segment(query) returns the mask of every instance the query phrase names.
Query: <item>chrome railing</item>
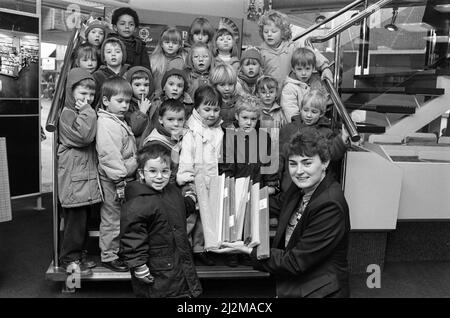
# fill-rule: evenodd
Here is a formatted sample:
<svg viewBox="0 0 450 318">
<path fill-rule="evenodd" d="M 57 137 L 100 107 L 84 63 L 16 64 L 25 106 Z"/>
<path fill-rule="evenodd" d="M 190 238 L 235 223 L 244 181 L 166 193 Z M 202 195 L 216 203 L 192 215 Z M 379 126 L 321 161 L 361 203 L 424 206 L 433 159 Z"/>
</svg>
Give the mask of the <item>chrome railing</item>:
<svg viewBox="0 0 450 318">
<path fill-rule="evenodd" d="M 58 194 L 58 168 L 57 159 L 58 137 L 57 127 L 60 111 L 64 105 L 65 91 L 65 86 L 68 73 L 72 67 L 74 53 L 79 44 L 80 34 L 80 29 L 74 29 L 69 42 L 65 55 L 63 64 L 56 86 L 55 92 L 47 120 L 46 125 L 46 130 L 49 132 L 53 132 L 52 146 L 53 150 L 52 159 L 52 168 L 53 216 L 53 267 L 59 267 L 59 217 Z"/>
<path fill-rule="evenodd" d="M 310 37 L 309 40 L 313 43 L 320 43 L 325 42 L 329 40 L 339 34 L 351 27 L 356 23 L 357 23 L 378 11 L 383 7 L 396 0 L 381 0 L 368 7 L 362 11 L 352 18 L 343 23 L 344 24 L 339 25 L 331 30 L 325 35 L 321 36 Z"/>
<path fill-rule="evenodd" d="M 355 124 L 348 113 L 345 107 L 332 83 L 329 79 L 324 79 L 325 86 L 333 102 L 334 107 L 341 118 L 343 122 L 344 126 L 350 135 L 350 139 L 354 142 L 359 141 L 361 137 L 360 136 L 357 131 L 356 125 Z"/>
<path fill-rule="evenodd" d="M 313 25 L 294 38 L 293 37 L 293 41 L 295 41 L 309 34 L 323 25 L 331 21 L 337 17 L 350 10 L 366 2 L 364 1 L 366 0 L 356 0 L 335 13 L 321 22 Z"/>
</svg>

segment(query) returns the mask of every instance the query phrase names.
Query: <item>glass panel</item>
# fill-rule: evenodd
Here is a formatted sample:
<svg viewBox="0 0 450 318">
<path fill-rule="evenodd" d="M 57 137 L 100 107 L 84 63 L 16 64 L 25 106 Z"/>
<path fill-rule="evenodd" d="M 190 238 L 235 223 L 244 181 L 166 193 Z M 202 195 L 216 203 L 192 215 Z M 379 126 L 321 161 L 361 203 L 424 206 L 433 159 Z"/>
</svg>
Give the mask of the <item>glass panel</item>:
<svg viewBox="0 0 450 318">
<path fill-rule="evenodd" d="M 1 1 L 0 2 L 0 8 L 2 8 L 14 10 L 22 12 L 32 13 L 35 14 L 37 13 L 36 8 L 36 0 L 3 0 Z"/>
</svg>

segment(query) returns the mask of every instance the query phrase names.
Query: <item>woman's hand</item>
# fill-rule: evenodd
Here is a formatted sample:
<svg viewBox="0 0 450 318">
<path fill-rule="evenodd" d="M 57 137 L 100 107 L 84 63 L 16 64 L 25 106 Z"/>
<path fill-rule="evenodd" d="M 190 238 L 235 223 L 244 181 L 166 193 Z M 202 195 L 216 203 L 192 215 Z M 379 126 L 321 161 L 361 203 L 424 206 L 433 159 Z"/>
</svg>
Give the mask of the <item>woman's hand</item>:
<svg viewBox="0 0 450 318">
<path fill-rule="evenodd" d="M 211 252 L 222 254 L 234 254 L 238 253 L 250 255 L 252 251 L 252 248 L 248 247 L 249 246 L 244 245 L 243 241 L 238 241 L 234 242 L 223 242 L 220 248 L 221 249 L 211 250 Z"/>
<path fill-rule="evenodd" d="M 328 67 L 324 69 L 323 68 L 321 75 L 321 79 L 322 81 L 326 78 L 330 80 L 332 83 L 334 79 L 333 78 L 333 74 L 329 68 Z"/>
</svg>

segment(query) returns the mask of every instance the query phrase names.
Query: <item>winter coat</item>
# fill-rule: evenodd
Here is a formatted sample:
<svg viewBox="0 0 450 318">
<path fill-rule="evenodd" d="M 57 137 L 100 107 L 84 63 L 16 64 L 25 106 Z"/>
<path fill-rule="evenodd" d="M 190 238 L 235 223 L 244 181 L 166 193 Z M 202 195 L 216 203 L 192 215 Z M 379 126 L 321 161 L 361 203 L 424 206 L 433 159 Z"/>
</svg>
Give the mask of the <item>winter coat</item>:
<svg viewBox="0 0 450 318">
<path fill-rule="evenodd" d="M 119 73 L 117 73 L 113 72 L 110 68 L 105 65 L 101 65 L 98 70 L 93 73 L 93 76 L 95 80 L 96 84 L 95 98 L 94 99 L 93 106 L 97 109 L 104 108 L 102 107 L 101 94 L 101 89 L 104 82 L 108 79 L 115 78 L 113 77 L 118 77 L 123 78 L 125 73 L 126 73 L 129 68 L 129 64 L 123 64 Z"/>
<path fill-rule="evenodd" d="M 300 114 L 300 110 L 302 101 L 304 96 L 309 92 L 310 88 L 308 84 L 288 76 L 284 82 L 281 94 L 280 105 L 288 122 L 291 122 L 292 117 Z"/>
<path fill-rule="evenodd" d="M 287 124 L 287 120 L 282 110 L 281 106 L 277 103 L 275 102 L 270 109 L 262 108 L 260 119 L 260 127 L 263 128 L 267 128 L 270 134 L 271 131 L 270 128 L 276 128 L 280 129 Z M 273 138 L 272 133 L 271 136 Z"/>
<path fill-rule="evenodd" d="M 191 70 L 188 75 L 189 85 L 188 92 L 192 99 L 194 99 L 194 95 L 196 90 L 200 87 L 206 85 L 211 85 L 209 77 L 210 73 L 209 69 L 206 72 L 200 73 L 195 70 Z"/>
<path fill-rule="evenodd" d="M 293 121 L 285 126 L 280 131 L 280 140 L 279 138 L 280 152 L 279 175 L 281 182 L 281 190 L 286 192 L 292 182 L 289 172 L 289 166 L 287 152 L 287 146 L 291 138 L 302 128 L 306 126 L 302 121 L 300 115 L 292 117 Z M 332 163 L 343 159 L 345 153 L 348 147 L 342 140 L 341 135 L 337 132 L 333 132 L 330 127 L 331 125 L 329 120 L 322 116 L 317 123 L 312 127 L 316 127 L 321 135 L 325 136 L 329 140 L 330 160 Z M 330 164 L 329 169 L 332 168 Z"/>
<path fill-rule="evenodd" d="M 159 123 L 159 109 L 161 105 L 167 98 L 163 91 L 157 91 L 152 99 L 152 106 L 150 107 L 148 115 L 149 119 L 138 144 L 138 149 L 141 149 L 143 145 L 143 141 L 147 138 L 154 129 L 158 127 Z M 193 106 L 193 102 L 190 96 L 187 92 L 185 92 L 180 99 L 185 107 L 185 118 L 188 119 L 192 112 Z"/>
<path fill-rule="evenodd" d="M 171 174 L 169 182 L 174 183 L 176 182 L 176 177 L 178 170 L 179 160 L 181 149 L 181 144 L 183 136 L 188 132 L 186 128 L 179 137 L 179 139 L 174 139 L 166 129 L 162 125 L 158 123 L 158 125 L 143 142 L 143 147 L 147 144 L 160 144 L 167 148 L 171 153 L 172 165 L 171 170 Z"/>
<path fill-rule="evenodd" d="M 223 126 L 226 127 L 232 127 L 235 120 L 235 111 L 237 99 L 238 99 L 240 95 L 238 94 L 236 90 L 235 90 L 234 95 L 230 98 L 232 99 L 225 101 L 224 99 L 222 105 L 220 112 L 221 119 L 223 120 Z"/>
<path fill-rule="evenodd" d="M 99 163 L 99 175 L 105 177 L 116 183 L 128 178 L 133 178 L 137 168 L 136 153 L 136 142 L 131 128 L 127 125 L 122 116 L 110 113 L 102 109 L 98 110 L 98 120 L 96 140 L 96 148 L 98 153 Z"/>
<path fill-rule="evenodd" d="M 264 42 L 261 44 L 260 49 L 261 57 L 262 55 L 263 69 L 265 74 L 274 77 L 278 82 L 281 88 L 284 79 L 287 77 L 291 70 L 291 60 L 293 53 L 297 47 L 299 47 L 298 43 L 290 41 L 283 41 L 277 48 L 273 48 L 269 46 Z M 321 71 L 327 66 L 328 66 L 329 62 L 321 53 L 308 47 L 305 47 L 311 49 L 315 53 L 316 59 L 316 70 Z"/>
<path fill-rule="evenodd" d="M 136 139 L 136 144 L 139 145 L 140 143 L 141 136 L 148 124 L 149 119 L 148 114 L 152 108 L 150 107 L 146 114 L 142 113 L 139 108 L 140 100 L 134 96 L 131 99 L 129 108 L 125 115 L 125 120 L 131 128 Z M 124 74 L 124 78 L 131 84 L 133 75 L 137 72 L 142 71 L 146 72 L 149 77 L 149 93 L 147 98 L 151 100 L 153 99 L 154 89 L 154 81 L 150 71 L 144 67 L 136 66 L 131 68 Z"/>
<path fill-rule="evenodd" d="M 83 206 L 94 204 L 102 201 L 101 193 L 99 184 L 97 167 L 98 161 L 94 143 L 97 126 L 97 116 L 93 108 L 88 104 L 84 105 L 78 111 L 75 107 L 75 100 L 72 93 L 72 89 L 75 83 L 88 78 L 93 79 L 91 75 L 85 70 L 77 68 L 71 70 L 67 78 L 65 105 L 61 113 L 58 126 L 59 132 L 59 141 L 57 150 L 58 176 L 58 194 L 62 207 L 67 208 Z"/>
<path fill-rule="evenodd" d="M 207 126 L 203 121 L 198 112 L 194 109 L 192 114 L 187 123 L 189 130 L 184 136 L 182 142 L 182 149 L 180 155 L 180 159 L 177 177 L 177 182 L 180 186 L 186 184 L 188 180 L 200 174 L 206 177 L 218 175 L 218 164 L 221 159 L 223 132 L 221 127 L 222 121 L 220 120 L 212 127 Z"/>
<path fill-rule="evenodd" d="M 223 155 L 222 153 L 223 162 L 219 164 L 219 174 L 224 174 L 228 177 L 240 178 L 241 177 L 250 177 L 253 183 L 260 183 L 260 187 L 269 186 L 274 187 L 278 186 L 278 165 L 279 155 L 276 148 L 273 154 L 272 149 L 271 138 L 265 129 L 260 129 L 259 124 L 253 130 L 247 133 L 238 128 L 236 121 L 233 128 L 224 128 L 224 136 L 222 146 Z"/>
<path fill-rule="evenodd" d="M 242 95 L 247 94 L 251 95 L 256 96 L 256 84 L 258 77 L 250 78 L 241 73 L 238 74 L 238 75 L 236 87 L 237 94 Z"/>
<path fill-rule="evenodd" d="M 124 44 L 126 48 L 126 55 L 127 59 L 126 59 L 125 63 L 131 66 L 143 66 L 150 70 L 150 62 L 149 55 L 147 52 L 146 43 L 139 38 L 135 36 L 131 36 L 130 38 L 125 38 L 116 33 L 110 33 L 107 37 L 115 37 L 120 39 Z"/>
<path fill-rule="evenodd" d="M 133 282 L 139 286 L 138 290 L 146 290 L 145 295 L 152 298 L 173 297 L 196 297 L 203 293 L 193 260 L 192 252 L 186 231 L 186 215 L 195 211 L 195 204 L 191 198 L 184 198 L 176 185 L 170 183 L 161 191 L 157 191 L 145 184 L 136 181 L 126 185 L 125 196 L 126 201 L 121 212 L 120 250 L 119 254 L 131 269 Z M 154 284 L 150 285 L 137 281 L 133 274 L 133 268 L 146 264 L 155 279 Z"/>
<path fill-rule="evenodd" d="M 258 261 L 256 255 L 256 248 L 251 252 L 251 257 L 254 268 L 271 273 L 275 276 L 277 296 L 295 298 L 312 297 L 349 297 L 349 279 L 347 255 L 348 250 L 349 220 L 349 209 L 340 185 L 331 177 L 327 175 L 315 190 L 293 232 L 286 247 L 285 238 L 286 229 L 292 215 L 298 209 L 303 195 L 301 190 L 294 184 L 289 188 L 288 192 L 270 198 L 271 209 L 276 209 L 280 211 L 279 225 L 270 250 L 270 258 Z"/>
</svg>

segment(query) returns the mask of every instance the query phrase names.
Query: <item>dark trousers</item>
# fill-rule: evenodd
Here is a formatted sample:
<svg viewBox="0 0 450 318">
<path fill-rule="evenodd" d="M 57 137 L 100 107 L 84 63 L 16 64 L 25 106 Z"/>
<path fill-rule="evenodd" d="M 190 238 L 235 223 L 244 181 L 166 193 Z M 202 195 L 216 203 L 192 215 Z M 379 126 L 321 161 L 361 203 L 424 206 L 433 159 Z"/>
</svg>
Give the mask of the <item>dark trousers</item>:
<svg viewBox="0 0 450 318">
<path fill-rule="evenodd" d="M 88 236 L 88 222 L 90 210 L 90 206 L 80 206 L 82 207 L 68 208 L 64 208 L 64 234 L 61 246 L 60 257 L 60 261 L 63 263 L 69 263 L 73 261 L 80 260 L 82 251 L 85 247 Z"/>
</svg>

